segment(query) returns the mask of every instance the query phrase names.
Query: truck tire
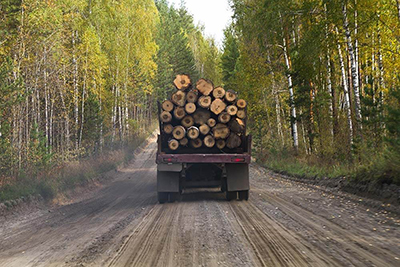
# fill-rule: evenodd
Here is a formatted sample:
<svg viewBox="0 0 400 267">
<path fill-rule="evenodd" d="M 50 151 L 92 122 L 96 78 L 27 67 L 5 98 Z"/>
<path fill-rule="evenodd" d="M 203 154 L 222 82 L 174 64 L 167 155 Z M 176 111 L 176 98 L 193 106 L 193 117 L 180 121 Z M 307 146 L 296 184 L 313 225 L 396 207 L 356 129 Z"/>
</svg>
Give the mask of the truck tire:
<svg viewBox="0 0 400 267">
<path fill-rule="evenodd" d="M 239 198 L 239 200 L 245 200 L 247 201 L 249 197 L 249 190 L 243 190 L 245 191 L 240 191 L 238 192 Z"/>
<path fill-rule="evenodd" d="M 170 193 L 169 194 L 169 202 L 172 203 L 179 200 L 179 193 L 176 193 L 172 192 Z"/>
<path fill-rule="evenodd" d="M 226 197 L 228 201 L 235 200 L 237 199 L 237 191 L 226 191 Z"/>
<path fill-rule="evenodd" d="M 158 200 L 160 204 L 162 204 L 168 201 L 168 193 L 164 192 L 158 192 Z"/>
</svg>

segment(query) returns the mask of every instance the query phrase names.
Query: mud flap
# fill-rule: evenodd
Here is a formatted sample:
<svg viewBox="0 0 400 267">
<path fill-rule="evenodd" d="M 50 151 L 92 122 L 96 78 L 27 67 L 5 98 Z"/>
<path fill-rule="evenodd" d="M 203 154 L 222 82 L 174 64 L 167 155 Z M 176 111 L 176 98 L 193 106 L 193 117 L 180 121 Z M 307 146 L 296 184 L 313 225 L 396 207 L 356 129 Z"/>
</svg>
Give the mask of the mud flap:
<svg viewBox="0 0 400 267">
<path fill-rule="evenodd" d="M 182 165 L 180 164 L 159 164 L 157 167 L 157 191 L 160 192 L 179 192 L 179 180 L 180 172 L 182 169 Z"/>
<path fill-rule="evenodd" d="M 248 164 L 226 164 L 227 182 L 227 190 L 230 191 L 240 191 L 249 190 L 249 168 Z"/>
</svg>

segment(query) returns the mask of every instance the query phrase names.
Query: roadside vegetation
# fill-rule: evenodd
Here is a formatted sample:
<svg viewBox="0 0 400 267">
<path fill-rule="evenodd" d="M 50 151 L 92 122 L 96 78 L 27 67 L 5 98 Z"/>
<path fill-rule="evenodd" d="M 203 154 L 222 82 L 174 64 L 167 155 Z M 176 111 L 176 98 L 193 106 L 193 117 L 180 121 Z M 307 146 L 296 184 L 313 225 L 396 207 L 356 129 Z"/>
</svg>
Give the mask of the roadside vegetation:
<svg viewBox="0 0 400 267">
<path fill-rule="evenodd" d="M 400 64 L 400 1 L 363 0 L 319 1 L 231 0 L 234 15 L 232 25 L 226 29 L 223 54 L 221 58 L 223 69 L 223 80 L 227 89 L 237 89 L 249 102 L 249 123 L 255 146 L 257 159 L 271 169 L 302 177 L 347 177 L 350 182 L 369 184 L 372 189 L 387 184 L 400 184 Z"/>
<path fill-rule="evenodd" d="M 56 193 L 85 183 L 102 173 L 112 169 L 130 157 L 134 148 L 148 136 L 156 123 L 157 100 L 162 100 L 171 89 L 171 82 L 176 73 L 188 72 L 194 80 L 204 76 L 220 82 L 219 58 L 220 53 L 212 39 L 204 36 L 202 26 L 194 24 L 193 19 L 184 6 L 176 8 L 170 6 L 167 1 L 139 0 L 103 1 L 70 0 L 34 1 L 7 0 L 0 3 L 0 202 L 32 194 L 39 194 L 50 200 Z"/>
</svg>

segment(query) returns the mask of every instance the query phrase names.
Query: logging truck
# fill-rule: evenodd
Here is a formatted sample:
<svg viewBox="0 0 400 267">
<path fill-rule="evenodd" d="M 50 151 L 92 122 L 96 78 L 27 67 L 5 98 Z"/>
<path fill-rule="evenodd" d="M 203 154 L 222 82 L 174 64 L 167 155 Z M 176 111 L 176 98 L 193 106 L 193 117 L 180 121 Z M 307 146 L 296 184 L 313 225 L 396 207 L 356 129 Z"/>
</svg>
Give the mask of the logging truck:
<svg viewBox="0 0 400 267">
<path fill-rule="evenodd" d="M 226 194 L 227 200 L 248 200 L 249 194 L 249 165 L 251 158 L 251 135 L 246 135 L 247 105 L 245 99 L 239 99 L 236 92 L 219 87 L 215 87 L 211 81 L 205 79 L 201 79 L 192 85 L 189 75 L 179 74 L 173 82 L 176 90 L 170 98 L 158 104 L 158 113 L 160 132 L 157 139 L 158 147 L 156 156 L 157 170 L 157 184 L 158 202 L 163 203 L 178 200 L 181 194 L 190 188 L 217 188 Z"/>
</svg>

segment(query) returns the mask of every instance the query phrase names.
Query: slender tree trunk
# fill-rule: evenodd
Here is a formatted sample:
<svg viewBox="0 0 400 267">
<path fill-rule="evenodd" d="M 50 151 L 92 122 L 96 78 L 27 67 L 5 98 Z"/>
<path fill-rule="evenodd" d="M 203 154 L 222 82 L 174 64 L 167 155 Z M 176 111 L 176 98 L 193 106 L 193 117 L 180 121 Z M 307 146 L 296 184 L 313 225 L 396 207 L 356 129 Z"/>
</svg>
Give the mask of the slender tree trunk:
<svg viewBox="0 0 400 267">
<path fill-rule="evenodd" d="M 347 119 L 349 130 L 349 139 L 350 147 L 353 143 L 353 128 L 352 123 L 351 112 L 350 101 L 349 92 L 346 74 L 342 52 L 340 43 L 341 42 L 337 41 L 338 50 L 340 66 L 341 69 L 343 86 L 345 102 L 345 107 L 347 115 Z M 336 30 L 337 34 L 339 34 L 337 27 Z"/>
<path fill-rule="evenodd" d="M 362 91 L 362 85 L 360 76 L 359 71 L 359 66 L 360 68 L 359 61 L 359 57 L 358 38 L 358 15 L 357 4 L 357 0 L 355 0 L 355 7 L 354 16 L 355 22 L 354 37 L 355 55 L 356 73 L 358 79 L 360 91 Z"/>
<path fill-rule="evenodd" d="M 84 78 L 82 91 L 81 106 L 81 121 L 79 137 L 79 147 L 81 147 L 82 141 L 83 130 L 85 121 L 85 101 L 87 85 L 88 73 L 88 50 L 89 48 L 87 44 L 86 46 L 85 65 L 85 74 Z"/>
<path fill-rule="evenodd" d="M 297 125 L 296 110 L 294 102 L 294 95 L 292 79 L 290 72 L 291 68 L 290 64 L 290 60 L 287 49 L 286 39 L 284 38 L 283 37 L 283 42 L 284 54 L 286 66 L 288 70 L 287 77 L 288 81 L 289 93 L 290 102 L 291 114 L 291 124 L 293 141 L 293 145 L 296 151 L 298 150 L 298 138 Z"/>
<path fill-rule="evenodd" d="M 75 149 L 79 149 L 79 137 L 78 133 L 79 127 L 79 123 L 78 119 L 79 115 L 79 102 L 78 81 L 78 63 L 76 55 L 76 47 L 75 49 L 76 40 L 78 33 L 74 30 L 72 34 L 73 57 L 73 65 L 74 69 L 73 74 L 73 78 L 74 98 L 74 105 L 75 133 Z"/>
<path fill-rule="evenodd" d="M 359 88 L 359 80 L 356 62 L 350 31 L 349 26 L 347 15 L 347 1 L 343 0 L 342 10 L 343 16 L 343 25 L 347 42 L 349 57 L 350 55 L 351 71 L 352 80 L 354 95 L 355 112 L 357 123 L 358 135 L 361 136 L 362 125 L 361 124 L 362 120 L 361 109 L 360 95 Z"/>
<path fill-rule="evenodd" d="M 400 23 L 400 0 L 396 0 L 396 2 L 398 13 L 398 17 Z"/>
</svg>

